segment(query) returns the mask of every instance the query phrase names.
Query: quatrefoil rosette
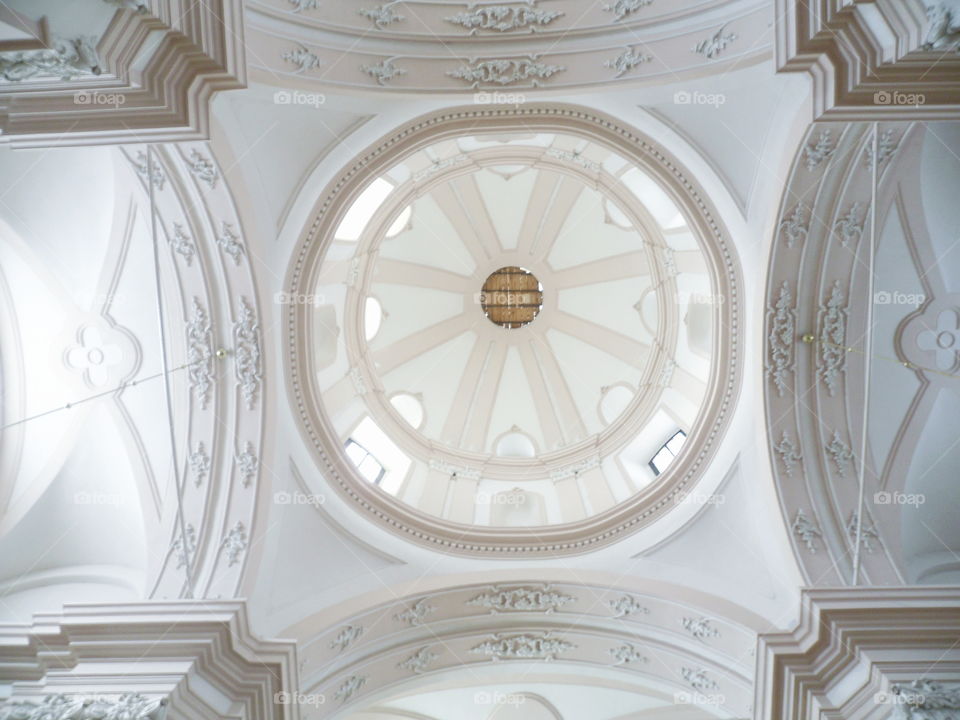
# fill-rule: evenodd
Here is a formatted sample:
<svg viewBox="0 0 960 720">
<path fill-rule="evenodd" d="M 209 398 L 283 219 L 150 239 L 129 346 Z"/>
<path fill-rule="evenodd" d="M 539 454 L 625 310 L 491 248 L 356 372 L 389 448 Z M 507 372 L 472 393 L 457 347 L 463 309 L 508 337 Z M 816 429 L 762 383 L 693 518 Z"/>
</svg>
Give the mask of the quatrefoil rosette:
<svg viewBox="0 0 960 720">
<path fill-rule="evenodd" d="M 905 319 L 898 333 L 898 352 L 905 361 L 917 366 L 946 373 L 955 372 L 960 364 L 960 294 L 954 294 L 934 300 Z M 938 373 L 928 373 L 929 379 L 946 378 Z"/>
</svg>

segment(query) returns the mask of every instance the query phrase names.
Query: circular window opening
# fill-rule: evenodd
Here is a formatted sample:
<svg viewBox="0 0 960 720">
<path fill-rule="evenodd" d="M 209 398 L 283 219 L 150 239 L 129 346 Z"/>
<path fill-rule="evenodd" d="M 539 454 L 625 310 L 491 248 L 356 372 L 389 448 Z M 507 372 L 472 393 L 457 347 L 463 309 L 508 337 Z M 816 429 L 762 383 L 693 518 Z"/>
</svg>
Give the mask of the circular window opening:
<svg viewBox="0 0 960 720">
<path fill-rule="evenodd" d="M 542 285 L 530 271 L 516 266 L 507 266 L 494 271 L 483 284 L 480 300 L 483 311 L 490 321 L 502 327 L 514 329 L 529 324 L 539 314 L 543 300 Z"/>
</svg>

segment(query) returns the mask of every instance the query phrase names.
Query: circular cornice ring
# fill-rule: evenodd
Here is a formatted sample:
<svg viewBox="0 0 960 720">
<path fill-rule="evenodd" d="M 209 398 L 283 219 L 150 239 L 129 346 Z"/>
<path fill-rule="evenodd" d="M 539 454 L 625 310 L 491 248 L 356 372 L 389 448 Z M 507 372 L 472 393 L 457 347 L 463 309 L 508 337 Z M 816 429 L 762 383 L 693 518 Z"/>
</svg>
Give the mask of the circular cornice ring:
<svg viewBox="0 0 960 720">
<path fill-rule="evenodd" d="M 315 205 L 291 263 L 285 285 L 292 295 L 307 294 L 335 230 L 364 185 L 402 158 L 440 140 L 477 132 L 573 132 L 612 149 L 649 174 L 673 200 L 698 238 L 711 272 L 714 293 L 726 300 L 713 305 L 715 326 L 709 388 L 688 442 L 691 447 L 654 483 L 609 509 L 581 521 L 531 529 L 467 526 L 430 516 L 362 481 L 341 452 L 328 450 L 339 442 L 320 407 L 308 367 L 309 307 L 296 303 L 285 306 L 287 385 L 306 441 L 331 486 L 363 514 L 371 514 L 380 524 L 417 543 L 442 552 L 479 556 L 520 557 L 580 554 L 603 547 L 658 520 L 693 486 L 713 457 L 728 426 L 742 377 L 741 348 L 742 340 L 739 261 L 712 203 L 671 154 L 647 140 L 640 132 L 598 112 L 578 106 L 533 104 L 492 109 L 461 107 L 419 117 L 371 145 L 329 183 Z"/>
</svg>

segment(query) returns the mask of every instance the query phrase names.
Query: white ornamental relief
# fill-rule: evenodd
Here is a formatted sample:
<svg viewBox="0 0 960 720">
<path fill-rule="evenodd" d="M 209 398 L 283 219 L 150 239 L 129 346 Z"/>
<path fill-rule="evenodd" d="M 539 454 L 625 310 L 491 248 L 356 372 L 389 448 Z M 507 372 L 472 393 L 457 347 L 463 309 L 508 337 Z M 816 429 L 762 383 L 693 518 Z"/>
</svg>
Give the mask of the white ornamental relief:
<svg viewBox="0 0 960 720">
<path fill-rule="evenodd" d="M 562 16 L 563 12 L 542 10 L 534 7 L 537 0 L 529 0 L 523 5 L 509 5 L 505 4 L 472 6 L 466 11 L 445 18 L 446 21 L 463 27 L 468 30 L 470 35 L 475 35 L 482 30 L 504 33 L 518 31 L 534 32 L 540 27 L 545 26 Z"/>
<path fill-rule="evenodd" d="M 641 654 L 633 645 L 626 643 L 614 648 L 610 648 L 608 652 L 614 660 L 614 666 L 624 666 L 636 662 L 647 663 L 648 659 Z"/>
<path fill-rule="evenodd" d="M 446 158 L 442 160 L 434 160 L 432 164 L 426 168 L 417 172 L 413 176 L 414 182 L 419 182 L 432 176 L 439 172 L 452 167 L 469 162 L 470 160 L 469 156 L 465 154 L 458 154 L 458 155 Z"/>
<path fill-rule="evenodd" d="M 819 344 L 818 375 L 825 385 L 831 397 L 835 395 L 840 375 L 845 372 L 846 356 L 846 323 L 847 311 L 844 305 L 844 298 L 838 281 L 835 281 L 824 303 L 819 309 Z"/>
<path fill-rule="evenodd" d="M 850 447 L 842 441 L 839 431 L 834 430 L 831 440 L 824 446 L 827 453 L 833 462 L 837 469 L 838 474 L 842 477 L 846 475 L 846 467 L 847 463 L 853 461 L 855 456 Z"/>
<path fill-rule="evenodd" d="M 565 162 L 573 163 L 593 172 L 599 172 L 601 168 L 599 164 L 586 158 L 578 151 L 569 151 L 558 148 L 549 148 L 545 153 L 547 156 L 555 158 Z"/>
<path fill-rule="evenodd" d="M 600 466 L 600 460 L 599 456 L 594 456 L 575 463 L 552 470 L 549 478 L 555 482 L 572 477 L 577 477 L 587 471 Z"/>
<path fill-rule="evenodd" d="M 734 33 L 722 34 L 726 26 L 722 26 L 719 30 L 710 37 L 699 41 L 692 51 L 710 60 L 714 59 L 730 45 L 734 41 L 739 37 Z"/>
<path fill-rule="evenodd" d="M 195 149 L 192 148 L 188 164 L 193 175 L 200 181 L 205 183 L 210 189 L 214 189 L 219 177 L 218 171 L 212 160 L 203 155 Z"/>
<path fill-rule="evenodd" d="M 189 566 L 196 548 L 196 532 L 193 524 L 187 524 L 184 529 L 183 533 L 177 536 L 172 545 L 171 548 L 177 558 L 177 569 L 185 568 Z"/>
<path fill-rule="evenodd" d="M 298 67 L 296 74 L 300 74 L 319 67 L 322 63 L 319 57 L 313 52 L 301 44 L 300 46 L 284 53 L 281 56 L 283 60 Z"/>
<path fill-rule="evenodd" d="M 652 56 L 643 53 L 637 49 L 628 47 L 615 58 L 605 61 L 604 66 L 616 71 L 614 77 L 619 78 L 625 75 L 640 65 L 652 61 Z"/>
<path fill-rule="evenodd" d="M 960 8 L 952 7 L 947 2 L 939 2 L 927 5 L 926 14 L 929 24 L 922 48 L 928 51 L 938 51 L 944 54 L 951 51 L 960 53 Z"/>
<path fill-rule="evenodd" d="M 193 475 L 196 487 L 200 486 L 209 473 L 211 468 L 211 458 L 207 453 L 203 442 L 202 441 L 197 444 L 196 450 L 189 455 L 188 462 Z"/>
<path fill-rule="evenodd" d="M 836 149 L 836 147 L 831 139 L 831 131 L 828 129 L 820 132 L 815 143 L 805 145 L 803 149 L 803 155 L 806 169 L 811 172 L 817 168 L 822 162 L 832 156 Z"/>
<path fill-rule="evenodd" d="M 168 240 L 173 251 L 183 257 L 186 265 L 190 267 L 196 249 L 191 239 L 186 234 L 182 226 L 178 223 L 173 223 L 173 235 Z"/>
<path fill-rule="evenodd" d="M 239 563 L 242 555 L 247 546 L 247 537 L 246 530 L 242 522 L 238 521 L 230 530 L 221 542 L 221 546 L 225 553 L 228 561 L 228 566 L 233 566 Z"/>
<path fill-rule="evenodd" d="M 776 302 L 767 310 L 769 330 L 767 338 L 769 355 L 766 370 L 775 386 L 778 396 L 782 397 L 788 388 L 788 378 L 795 371 L 794 356 L 794 348 L 796 340 L 796 310 L 793 305 L 792 295 L 786 280 L 779 289 Z"/>
<path fill-rule="evenodd" d="M 798 509 L 792 525 L 792 529 L 799 539 L 807 548 L 811 554 L 816 554 L 816 539 L 822 537 L 822 533 L 818 525 L 806 516 L 802 509 Z"/>
<path fill-rule="evenodd" d="M 10 700 L 0 703 L 0 720 L 162 720 L 166 714 L 166 699 L 150 699 L 138 693 L 125 693 L 114 697 L 104 696 L 90 696 L 57 694 L 45 696 L 39 703 L 23 700 Z"/>
<path fill-rule="evenodd" d="M 798 451 L 797 445 L 790 439 L 785 431 L 783 431 L 779 442 L 772 447 L 779 457 L 784 468 L 784 472 L 788 477 L 792 477 L 794 468 L 802 459 Z"/>
<path fill-rule="evenodd" d="M 500 612 L 541 612 L 549 614 L 576 600 L 574 597 L 551 589 L 548 584 L 542 588 L 524 587 L 505 589 L 494 587 L 489 591 L 475 596 L 467 601 L 467 605 L 486 608 L 493 614 Z"/>
<path fill-rule="evenodd" d="M 382 29 L 390 24 L 403 21 L 405 17 L 395 12 L 392 7 L 396 2 L 391 2 L 373 7 L 360 9 L 358 13 L 372 21 L 377 29 Z"/>
<path fill-rule="evenodd" d="M 879 165 L 882 166 L 895 152 L 897 145 L 893 130 L 886 130 L 881 133 L 877 139 L 877 154 L 879 158 Z M 867 141 L 865 151 L 865 162 L 867 169 L 873 170 L 874 150 L 872 138 Z"/>
<path fill-rule="evenodd" d="M 719 631 L 711 625 L 710 619 L 701 617 L 697 618 L 686 617 L 681 620 L 681 626 L 695 638 L 702 641 L 712 638 L 716 638 L 720 636 Z"/>
<path fill-rule="evenodd" d="M 216 242 L 223 252 L 232 258 L 235 264 L 239 265 L 240 259 L 244 252 L 244 249 L 233 229 L 231 224 L 222 220 L 220 230 L 216 237 Z"/>
<path fill-rule="evenodd" d="M 348 374 L 356 395 L 363 396 L 367 394 L 368 388 L 365 380 L 359 368 L 355 367 L 350 370 Z"/>
<path fill-rule="evenodd" d="M 378 85 L 383 86 L 394 78 L 401 75 L 405 75 L 407 71 L 396 66 L 393 62 L 395 58 L 390 58 L 371 65 L 362 65 L 361 70 L 372 77 Z"/>
<path fill-rule="evenodd" d="M 158 191 L 162 191 L 166 180 L 165 174 L 160 166 L 155 159 L 149 158 L 146 153 L 139 151 L 133 163 L 137 175 L 146 183 L 152 183 L 153 187 Z"/>
<path fill-rule="evenodd" d="M 857 201 L 850 206 L 845 214 L 834 223 L 833 230 L 835 234 L 839 239 L 842 246 L 848 247 L 850 243 L 859 241 L 863 233 L 865 218 L 860 218 L 860 214 L 862 207 L 861 203 Z"/>
<path fill-rule="evenodd" d="M 614 22 L 618 22 L 624 20 L 634 13 L 652 4 L 653 0 L 615 0 L 615 2 L 609 3 L 602 6 L 603 11 L 614 13 Z"/>
<path fill-rule="evenodd" d="M 71 39 L 58 39 L 53 42 L 51 47 L 13 52 L 0 53 L 0 79 L 9 82 L 15 82 L 35 78 L 54 78 L 64 81 L 69 81 L 81 76 L 100 75 L 102 71 L 95 47 L 96 38 L 79 36 Z"/>
<path fill-rule="evenodd" d="M 635 614 L 649 614 L 650 611 L 635 598 L 628 595 L 624 595 L 619 598 L 610 601 L 609 606 L 614 613 L 614 617 L 623 618 Z"/>
<path fill-rule="evenodd" d="M 262 379 L 260 329 L 253 310 L 246 299 L 241 296 L 238 316 L 233 328 L 234 346 L 234 365 L 237 384 L 246 407 L 251 410 L 255 407 Z"/>
<path fill-rule="evenodd" d="M 215 379 L 213 364 L 214 353 L 212 331 L 208 315 L 195 297 L 192 302 L 191 313 L 187 324 L 186 332 L 188 374 L 188 381 L 195 398 L 203 410 L 208 407 Z"/>
<path fill-rule="evenodd" d="M 705 669 L 698 668 L 681 667 L 681 676 L 690 686 L 699 691 L 706 692 L 720 688 L 718 683 L 709 677 Z"/>
<path fill-rule="evenodd" d="M 550 632 L 528 634 L 511 634 L 499 633 L 492 635 L 490 639 L 471 648 L 470 653 L 488 656 L 495 662 L 503 659 L 531 660 L 535 659 L 546 661 L 554 660 L 560 655 L 571 650 L 576 649 L 576 645 L 556 637 Z"/>
<path fill-rule="evenodd" d="M 791 213 L 782 220 L 778 227 L 778 232 L 785 242 L 788 248 L 792 248 L 797 244 L 804 241 L 808 234 L 811 216 L 810 209 L 805 203 L 801 202 L 796 205 Z"/>
<path fill-rule="evenodd" d="M 541 61 L 538 55 L 530 55 L 524 58 L 485 60 L 470 59 L 468 63 L 461 66 L 455 70 L 447 71 L 448 76 L 463 80 L 474 89 L 484 85 L 506 86 L 527 81 L 534 87 L 539 87 L 542 80 L 547 80 L 557 73 L 566 70 L 565 66 L 547 64 Z"/>
<path fill-rule="evenodd" d="M 342 628 L 334 639 L 329 644 L 329 648 L 338 650 L 338 653 L 342 652 L 355 642 L 358 638 L 362 636 L 364 632 L 364 626 L 348 624 Z"/>
<path fill-rule="evenodd" d="M 960 709 L 960 684 L 950 687 L 925 679 L 911 681 L 910 685 L 892 684 L 889 692 L 895 697 L 895 712 L 892 720 L 955 720 Z"/>
<path fill-rule="evenodd" d="M 320 0 L 288 0 L 289 3 L 294 6 L 293 12 L 298 13 L 308 10 L 318 9 L 319 7 Z"/>
<path fill-rule="evenodd" d="M 258 468 L 258 458 L 254 451 L 253 443 L 246 441 L 243 452 L 239 453 L 235 456 L 235 460 L 237 468 L 243 487 L 249 487 L 253 479 L 257 476 Z"/>
<path fill-rule="evenodd" d="M 865 513 L 860 529 L 860 544 L 867 553 L 873 553 L 875 549 L 874 542 L 879 542 L 879 535 L 874 524 L 870 521 L 869 517 Z M 852 543 L 856 544 L 858 518 L 856 510 L 852 510 L 848 517 L 846 529 L 849 537 Z"/>
<path fill-rule="evenodd" d="M 412 606 L 394 615 L 395 620 L 406 623 L 412 627 L 421 626 L 426 616 L 436 611 L 437 608 L 429 604 L 426 598 L 421 598 Z"/>
<path fill-rule="evenodd" d="M 431 458 L 429 462 L 430 469 L 439 471 L 451 477 L 457 477 L 465 479 L 480 479 L 482 473 L 480 469 L 459 465 L 452 464 L 437 458 Z"/>
<path fill-rule="evenodd" d="M 426 671 L 431 664 L 440 657 L 439 655 L 431 651 L 426 645 L 408 658 L 401 662 L 396 666 L 400 669 L 407 670 L 415 674 L 421 674 Z"/>
<path fill-rule="evenodd" d="M 365 676 L 352 675 L 344 680 L 334 694 L 334 698 L 341 703 L 345 703 L 358 693 L 366 683 L 368 678 Z"/>
</svg>

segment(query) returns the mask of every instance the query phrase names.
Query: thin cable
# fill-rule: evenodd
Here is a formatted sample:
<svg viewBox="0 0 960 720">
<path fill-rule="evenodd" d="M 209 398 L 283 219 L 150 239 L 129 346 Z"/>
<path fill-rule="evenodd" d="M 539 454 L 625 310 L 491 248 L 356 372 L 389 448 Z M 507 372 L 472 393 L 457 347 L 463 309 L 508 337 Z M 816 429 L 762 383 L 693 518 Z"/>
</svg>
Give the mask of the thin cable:
<svg viewBox="0 0 960 720">
<path fill-rule="evenodd" d="M 878 150 L 878 122 L 873 122 L 872 151 L 871 226 L 866 266 L 868 271 L 867 294 L 866 329 L 864 340 L 864 375 L 863 422 L 860 449 L 860 462 L 858 470 L 858 499 L 852 583 L 855 587 L 859 581 L 865 486 L 865 479 L 867 460 L 867 441 L 869 416 L 870 394 L 873 304 L 874 300 L 874 258 L 876 239 L 876 218 L 878 186 L 878 172 L 880 160 Z"/>
<path fill-rule="evenodd" d="M 147 146 L 147 179 L 151 217 L 151 229 L 153 249 L 156 301 L 160 340 L 160 350 L 161 364 L 164 377 L 164 386 L 169 437 L 173 462 L 174 480 L 177 498 L 177 517 L 182 547 L 182 555 L 185 566 L 187 593 L 188 598 L 193 598 L 193 584 L 192 561 L 189 547 L 183 510 L 183 489 L 180 481 L 181 477 L 177 456 L 172 404 L 172 396 L 167 368 L 166 348 L 167 344 L 163 308 L 159 259 L 159 243 L 157 235 L 157 217 L 153 179 L 153 144 Z"/>
</svg>

